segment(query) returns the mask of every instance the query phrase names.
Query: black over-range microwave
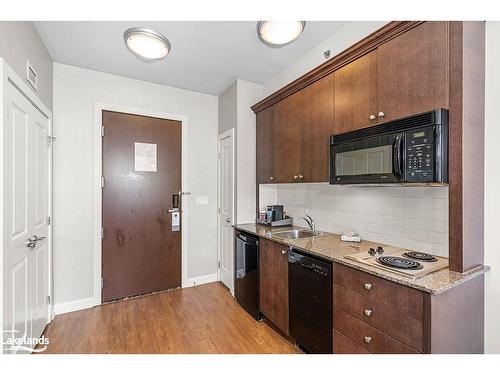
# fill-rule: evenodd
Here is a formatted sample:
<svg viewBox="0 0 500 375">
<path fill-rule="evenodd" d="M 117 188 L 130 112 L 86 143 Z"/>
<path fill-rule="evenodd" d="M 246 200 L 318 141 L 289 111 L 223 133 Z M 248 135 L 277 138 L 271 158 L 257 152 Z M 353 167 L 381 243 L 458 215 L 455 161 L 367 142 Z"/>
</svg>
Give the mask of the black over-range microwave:
<svg viewBox="0 0 500 375">
<path fill-rule="evenodd" d="M 437 109 L 432 111 L 392 121 L 379 125 L 346 133 L 330 136 L 330 184 L 372 184 L 395 183 L 413 183 L 444 184 L 448 183 L 448 111 L 444 109 Z"/>
</svg>

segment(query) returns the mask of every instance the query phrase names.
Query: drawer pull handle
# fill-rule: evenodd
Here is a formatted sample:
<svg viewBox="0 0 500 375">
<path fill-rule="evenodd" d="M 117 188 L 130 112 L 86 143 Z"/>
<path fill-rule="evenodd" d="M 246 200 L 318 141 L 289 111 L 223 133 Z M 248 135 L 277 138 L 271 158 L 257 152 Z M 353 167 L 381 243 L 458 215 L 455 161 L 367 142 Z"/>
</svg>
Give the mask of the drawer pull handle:
<svg viewBox="0 0 500 375">
<path fill-rule="evenodd" d="M 366 283 L 365 282 L 364 287 L 366 290 L 370 290 L 372 288 L 372 284 L 370 283 Z"/>
<path fill-rule="evenodd" d="M 364 310 L 364 314 L 366 317 L 370 317 L 372 315 L 373 311 L 370 309 L 366 309 Z"/>
<path fill-rule="evenodd" d="M 370 344 L 371 340 L 372 342 L 372 337 L 370 336 L 366 336 L 364 337 L 364 341 L 366 344 Z"/>
</svg>

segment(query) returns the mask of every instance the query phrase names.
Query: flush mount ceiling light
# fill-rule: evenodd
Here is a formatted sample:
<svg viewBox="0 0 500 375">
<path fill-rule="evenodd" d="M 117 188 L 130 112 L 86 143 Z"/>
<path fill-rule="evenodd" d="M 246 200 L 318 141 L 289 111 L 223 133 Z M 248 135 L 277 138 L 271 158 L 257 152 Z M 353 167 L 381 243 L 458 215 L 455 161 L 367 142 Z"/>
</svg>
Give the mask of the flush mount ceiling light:
<svg viewBox="0 0 500 375">
<path fill-rule="evenodd" d="M 263 43 L 271 47 L 282 47 L 292 42 L 298 38 L 304 30 L 306 22 L 304 21 L 260 21 L 257 25 L 258 36 Z"/>
<path fill-rule="evenodd" d="M 142 61 L 149 62 L 161 60 L 167 56 L 171 49 L 171 45 L 168 39 L 161 34 L 152 30 L 141 28 L 129 28 L 124 33 L 124 40 L 127 47 L 134 55 Z"/>
</svg>

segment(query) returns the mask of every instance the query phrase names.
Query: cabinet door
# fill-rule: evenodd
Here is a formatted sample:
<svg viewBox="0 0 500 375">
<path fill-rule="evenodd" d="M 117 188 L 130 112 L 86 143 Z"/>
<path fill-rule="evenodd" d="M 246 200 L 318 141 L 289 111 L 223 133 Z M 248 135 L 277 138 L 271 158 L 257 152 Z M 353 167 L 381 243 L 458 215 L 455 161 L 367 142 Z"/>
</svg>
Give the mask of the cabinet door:
<svg viewBox="0 0 500 375">
<path fill-rule="evenodd" d="M 378 99 L 379 123 L 435 109 L 448 107 L 448 74 L 447 41 L 448 27 L 447 22 L 426 22 L 420 25 L 382 45 L 378 49 Z"/>
<path fill-rule="evenodd" d="M 266 318 L 270 320 L 273 324 L 285 334 L 289 335 L 289 319 L 288 296 L 288 247 L 262 238 L 260 241 L 260 310 Z"/>
<path fill-rule="evenodd" d="M 274 111 L 275 128 L 274 147 L 274 158 L 275 182 L 285 183 L 294 182 L 299 182 L 298 177 L 300 173 L 300 126 L 302 106 L 302 91 L 299 91 L 276 103 Z"/>
<path fill-rule="evenodd" d="M 377 67 L 377 50 L 374 50 L 339 69 L 334 74 L 335 98 L 335 133 L 342 133 L 377 124 Z"/>
<path fill-rule="evenodd" d="M 275 179 L 274 172 L 274 106 L 271 106 L 256 114 L 256 163 L 257 183 L 273 183 Z"/>
<path fill-rule="evenodd" d="M 301 143 L 301 166 L 299 180 L 305 182 L 327 182 L 329 179 L 329 139 L 334 131 L 334 90 L 333 73 L 325 77 L 308 86 L 302 90 L 303 94 L 302 116 L 300 137 Z"/>
</svg>

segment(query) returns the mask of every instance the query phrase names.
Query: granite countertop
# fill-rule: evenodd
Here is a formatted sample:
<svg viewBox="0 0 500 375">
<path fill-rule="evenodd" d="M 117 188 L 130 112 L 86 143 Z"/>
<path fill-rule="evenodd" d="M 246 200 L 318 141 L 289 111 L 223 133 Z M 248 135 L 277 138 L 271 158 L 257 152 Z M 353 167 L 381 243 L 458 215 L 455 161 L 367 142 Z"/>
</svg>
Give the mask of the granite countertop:
<svg viewBox="0 0 500 375">
<path fill-rule="evenodd" d="M 465 273 L 452 272 L 448 268 L 437 271 L 417 279 L 413 279 L 345 258 L 346 255 L 367 251 L 371 247 L 376 247 L 381 244 L 363 240 L 359 243 L 354 243 L 344 242 L 340 240 L 340 236 L 325 232 L 321 236 L 297 239 L 282 239 L 272 236 L 272 233 L 293 229 L 306 229 L 304 228 L 295 226 L 279 227 L 270 227 L 253 223 L 234 225 L 236 229 L 289 246 L 296 248 L 310 254 L 363 271 L 403 285 L 435 295 L 442 293 L 458 285 L 483 274 L 490 269 L 486 266 L 480 266 Z M 398 249 L 397 247 L 391 246 L 385 246 L 383 247 Z"/>
</svg>

